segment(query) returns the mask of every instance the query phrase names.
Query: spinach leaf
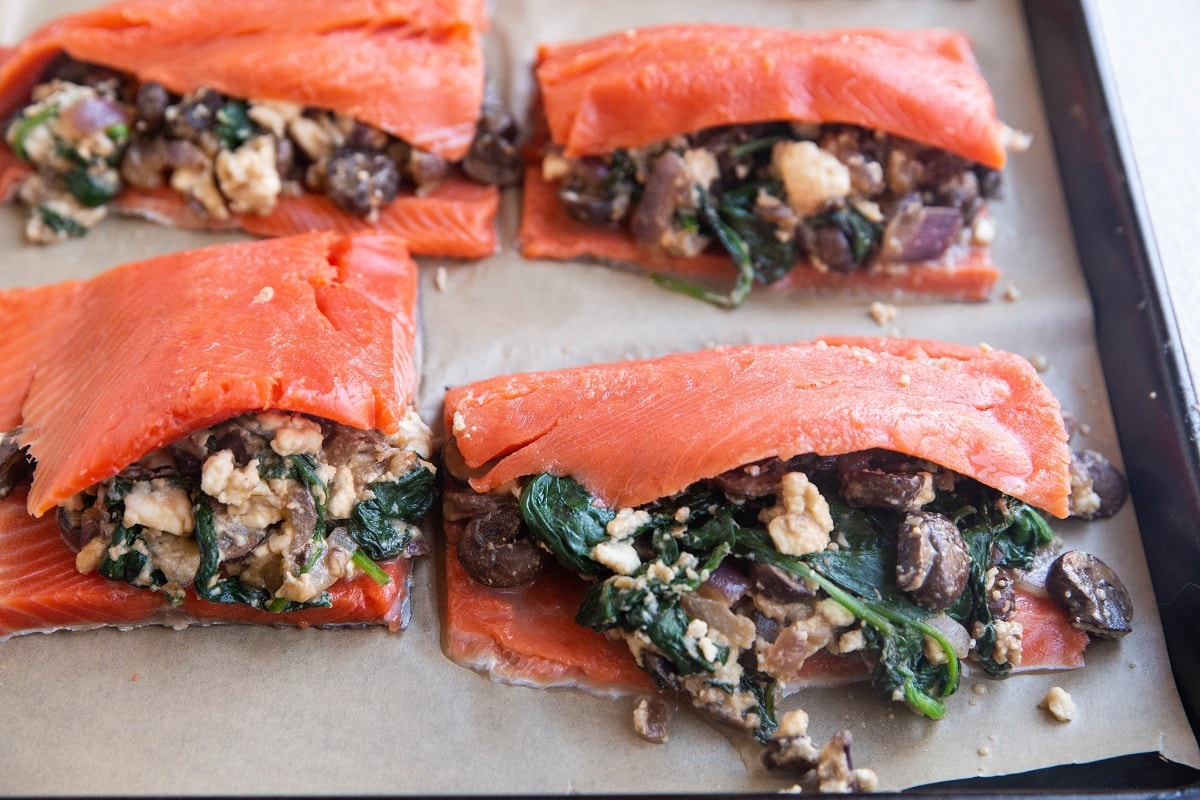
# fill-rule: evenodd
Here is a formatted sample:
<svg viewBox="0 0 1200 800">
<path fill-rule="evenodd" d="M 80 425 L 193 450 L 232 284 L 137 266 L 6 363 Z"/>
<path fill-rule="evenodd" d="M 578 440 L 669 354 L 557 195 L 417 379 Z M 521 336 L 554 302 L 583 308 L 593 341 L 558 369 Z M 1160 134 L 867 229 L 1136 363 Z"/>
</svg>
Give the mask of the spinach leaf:
<svg viewBox="0 0 1200 800">
<path fill-rule="evenodd" d="M 607 539 L 606 526 L 615 516 L 614 512 L 598 504 L 584 487 L 570 477 L 558 477 L 543 473 L 528 481 L 523 488 L 519 500 L 521 514 L 531 533 L 550 550 L 564 566 L 582 576 L 596 576 L 608 570 L 591 558 L 591 548 Z"/>
<path fill-rule="evenodd" d="M 680 605 L 681 594 L 697 589 L 701 582 L 700 576 L 716 569 L 730 551 L 729 544 L 722 544 L 715 549 L 699 570 L 689 571 L 678 561 L 666 565 L 675 576 L 670 580 L 664 581 L 651 577 L 649 564 L 643 564 L 633 576 L 613 576 L 589 587 L 576 619 L 581 624 L 601 632 L 615 628 L 629 632 L 638 631 L 646 635 L 673 664 L 681 675 L 711 672 L 728 657 L 728 647 L 715 646 L 715 657 L 711 660 L 701 651 L 696 640 L 686 635 L 691 620 Z"/>
<path fill-rule="evenodd" d="M 809 218 L 808 223 L 814 227 L 834 227 L 841 231 L 846 237 L 849 243 L 855 266 L 861 266 L 873 248 L 882 238 L 883 226 L 868 219 L 851 206 L 843 209 L 834 209 Z"/>
<path fill-rule="evenodd" d="M 127 528 L 118 524 L 98 568 L 99 574 L 108 579 L 120 581 L 134 585 L 145 585 L 142 575 L 149 562 L 148 548 L 140 532 L 140 525 Z M 151 587 L 161 587 L 168 582 L 162 570 L 152 569 L 147 576 Z M 121 554 L 114 558 L 112 554 L 114 550 Z"/>
<path fill-rule="evenodd" d="M 967 587 L 959 601 L 948 610 L 948 614 L 965 625 L 978 628 L 973 651 L 979 664 L 993 677 L 1006 677 L 1012 670 L 1011 662 L 996 662 L 994 653 L 997 637 L 994 615 L 987 601 L 987 574 L 991 565 L 1009 568 L 1027 569 L 1031 566 L 1038 550 L 1051 542 L 1053 533 L 1043 518 L 1028 505 L 1011 499 L 1002 505 L 987 503 L 965 507 L 959 511 L 959 525 L 972 560 L 972 564 Z"/>
<path fill-rule="evenodd" d="M 255 131 L 255 126 L 248 115 L 248 103 L 240 100 L 231 100 L 218 109 L 215 115 L 215 124 L 213 130 L 215 135 L 225 149 L 234 150 L 253 136 Z"/>
<path fill-rule="evenodd" d="M 220 556 L 212 508 L 202 496 L 194 505 L 195 538 L 199 548 L 200 560 L 193 585 L 199 598 L 212 603 L 233 604 L 244 604 L 256 608 L 266 608 L 270 597 L 265 590 L 246 586 L 237 578 L 219 579 Z"/>
<path fill-rule="evenodd" d="M 103 205 L 108 202 L 121 191 L 121 183 L 114 173 L 102 174 L 95 174 L 85 166 L 73 168 L 64 174 L 64 182 L 69 193 L 85 207 L 94 208 Z"/>
<path fill-rule="evenodd" d="M 371 490 L 375 497 L 355 504 L 348 527 L 348 533 L 358 546 L 374 561 L 387 560 L 398 557 L 406 548 L 412 537 L 412 531 L 404 522 L 418 518 L 428 512 L 434 500 L 434 477 L 432 472 L 423 466 L 407 472 L 395 482 L 372 484 Z"/>
<path fill-rule="evenodd" d="M 797 254 L 793 240 L 780 240 L 776 234 L 778 230 L 774 224 L 754 214 L 750 206 L 737 203 L 731 193 L 726 195 L 718 209 L 719 216 L 733 233 L 740 238 L 749 254 L 754 280 L 766 284 L 776 281 L 788 274 L 797 265 Z"/>
<path fill-rule="evenodd" d="M 876 655 L 877 661 L 872 677 L 872 685 L 885 697 L 900 692 L 911 707 L 935 720 L 945 716 L 945 707 L 939 698 L 954 693 L 959 679 L 959 662 L 948 640 L 925 621 L 930 614 L 900 597 L 894 587 L 894 577 L 881 567 L 880 548 L 863 548 L 856 554 L 854 550 L 824 551 L 799 559 L 778 553 L 765 532 L 741 528 L 738 533 L 737 551 L 747 557 L 767 563 L 816 583 L 833 599 L 863 621 L 869 649 Z M 933 665 L 923 658 L 923 636 L 930 636 L 940 645 L 948 660 L 942 665 Z M 872 574 L 879 583 L 869 584 Z M 862 564 L 853 564 L 855 558 L 862 558 Z M 858 588 L 843 585 L 842 580 Z"/>
<path fill-rule="evenodd" d="M 36 205 L 35 211 L 45 225 L 56 233 L 63 234 L 70 237 L 77 238 L 85 236 L 87 232 L 87 228 L 75 220 L 55 211 L 45 204 Z"/>
<path fill-rule="evenodd" d="M 58 116 L 61 107 L 56 103 L 52 103 L 33 115 L 21 117 L 13 122 L 7 137 L 16 155 L 23 161 L 29 161 L 30 158 L 25 148 L 26 139 L 33 130 L 44 123 Z"/>
</svg>

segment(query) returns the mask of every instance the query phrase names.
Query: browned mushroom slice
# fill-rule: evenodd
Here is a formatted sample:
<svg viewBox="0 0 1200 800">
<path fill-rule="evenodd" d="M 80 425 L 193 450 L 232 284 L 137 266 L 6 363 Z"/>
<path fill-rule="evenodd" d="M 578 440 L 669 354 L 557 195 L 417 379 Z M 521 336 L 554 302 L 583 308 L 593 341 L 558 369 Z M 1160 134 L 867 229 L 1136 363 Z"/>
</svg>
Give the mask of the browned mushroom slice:
<svg viewBox="0 0 1200 800">
<path fill-rule="evenodd" d="M 1124 505 L 1128 496 L 1128 488 L 1124 476 L 1100 453 L 1090 450 L 1072 453 L 1070 512 L 1071 516 L 1089 520 L 1109 517 L 1117 513 Z"/>
<path fill-rule="evenodd" d="M 1067 611 L 1069 621 L 1073 626 L 1100 638 L 1116 638 L 1130 633 L 1133 614 L 1132 600 L 1125 586 L 1113 570 L 1100 559 L 1082 551 L 1075 550 L 1064 553 L 1051 566 L 1046 578 L 1046 591 L 1050 598 Z"/>
<path fill-rule="evenodd" d="M 648 179 L 641 199 L 631 219 L 631 232 L 638 243 L 651 248 L 660 249 L 671 255 L 683 257 L 696 256 L 706 248 L 710 240 L 705 235 L 681 229 L 677 219 L 677 210 L 695 208 L 694 196 L 698 181 L 689 169 L 684 157 L 672 151 L 667 151 L 655 161 L 653 169 Z"/>
<path fill-rule="evenodd" d="M 543 551 L 524 528 L 519 511 L 515 504 L 507 503 L 472 519 L 468 524 L 457 548 L 458 559 L 470 577 L 482 585 L 494 588 L 508 588 L 522 585 L 534 579 L 542 570 L 545 560 Z"/>
<path fill-rule="evenodd" d="M 876 469 L 854 469 L 841 471 L 840 482 L 843 499 L 850 505 L 860 507 L 889 508 L 915 510 L 932 501 L 935 496 L 931 474 L 927 472 L 903 473 L 894 473 Z"/>
<path fill-rule="evenodd" d="M 782 478 L 789 470 L 789 463 L 777 458 L 772 458 L 729 470 L 714 477 L 712 482 L 732 500 L 739 501 L 757 498 L 776 493 L 779 489 Z"/>
<path fill-rule="evenodd" d="M 27 454 L 27 450 L 17 442 L 18 430 L 0 433 L 0 498 L 4 498 L 14 489 L 17 484 L 31 473 L 33 465 Z"/>
<path fill-rule="evenodd" d="M 519 131 L 516 119 L 495 93 L 489 91 L 484 97 L 475 137 L 462 163 L 463 171 L 475 181 L 504 187 L 516 185 L 524 173 L 524 163 L 517 142 Z"/>
<path fill-rule="evenodd" d="M 58 510 L 57 521 L 61 536 L 71 550 L 77 553 L 92 539 L 101 535 L 101 513 L 99 507 L 92 505 L 81 511 L 70 510 L 65 507 L 60 506 Z"/>
<path fill-rule="evenodd" d="M 940 514 L 918 512 L 909 514 L 898 529 L 896 579 L 898 588 L 911 594 L 914 602 L 930 611 L 940 612 L 949 608 L 964 590 L 970 573 L 971 560 L 963 538 L 952 520 Z"/>
<path fill-rule="evenodd" d="M 659 744 L 666 743 L 669 739 L 669 727 L 671 712 L 670 706 L 661 696 L 653 695 L 648 695 L 639 698 L 635 705 L 633 715 L 635 731 L 639 737 L 648 742 Z"/>
</svg>

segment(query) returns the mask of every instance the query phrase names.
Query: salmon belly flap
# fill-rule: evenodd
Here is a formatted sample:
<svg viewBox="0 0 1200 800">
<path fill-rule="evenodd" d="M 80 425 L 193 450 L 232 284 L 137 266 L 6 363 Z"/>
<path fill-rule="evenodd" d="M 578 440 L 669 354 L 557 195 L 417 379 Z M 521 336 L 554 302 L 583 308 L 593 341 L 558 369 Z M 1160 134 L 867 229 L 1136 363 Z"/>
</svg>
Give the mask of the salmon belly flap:
<svg viewBox="0 0 1200 800">
<path fill-rule="evenodd" d="M 994 228 L 986 204 L 998 196 L 1007 149 L 1024 147 L 1027 139 L 998 121 L 991 94 L 963 34 L 950 30 L 892 30 L 800 31 L 695 23 L 636 29 L 581 42 L 542 45 L 536 66 L 542 143 L 537 163 L 527 168 L 520 245 L 525 256 L 557 259 L 589 258 L 649 268 L 661 284 L 722 305 L 739 305 L 754 284 L 987 300 L 999 273 L 989 257 Z"/>
<path fill-rule="evenodd" d="M 0 109 L 8 120 L 3 145 L 26 171 L 23 175 L 6 166 L 0 188 L 30 208 L 27 238 L 44 244 L 83 235 L 113 211 L 189 228 L 240 229 L 261 236 L 281 236 L 317 230 L 375 229 L 406 235 L 415 254 L 475 258 L 495 251 L 498 187 L 520 181 L 515 120 L 494 95 L 486 92 L 481 36 L 487 24 L 484 3 L 358 0 L 334 3 L 257 0 L 238 5 L 166 0 L 131 0 L 55 20 L 24 39 L 0 61 Z"/>
<path fill-rule="evenodd" d="M 1023 358 L 988 348 L 903 339 L 833 338 L 808 343 L 727 347 L 658 358 L 495 377 L 449 390 L 445 403 L 443 518 L 446 530 L 446 649 L 453 660 L 503 681 L 540 686 L 570 685 L 606 694 L 678 693 L 705 715 L 754 733 L 776 766 L 808 747 L 796 719 L 775 716 L 774 693 L 868 678 L 880 694 L 937 720 L 967 668 L 1001 679 L 1018 670 L 1078 668 L 1091 639 L 1123 636 L 1133 612 L 1126 591 L 1108 567 L 1080 550 L 1063 552 L 1046 517 L 1088 517 L 1059 404 Z M 1094 571 L 1091 592 L 1124 605 L 1102 625 L 1076 605 L 1083 584 L 1065 585 L 1063 575 Z"/>
<path fill-rule="evenodd" d="M 1 636 L 28 631 L 116 624 L 243 621 L 287 625 L 383 624 L 398 629 L 408 622 L 409 559 L 428 551 L 422 521 L 434 501 L 430 430 L 415 411 L 417 269 L 400 238 L 373 233 L 320 233 L 186 251 L 124 265 L 89 280 L 0 292 L 0 323 L 19 334 L 0 345 L 9 373 L 0 384 L 0 486 Z M 36 340 L 56 342 L 53 356 Z"/>
</svg>

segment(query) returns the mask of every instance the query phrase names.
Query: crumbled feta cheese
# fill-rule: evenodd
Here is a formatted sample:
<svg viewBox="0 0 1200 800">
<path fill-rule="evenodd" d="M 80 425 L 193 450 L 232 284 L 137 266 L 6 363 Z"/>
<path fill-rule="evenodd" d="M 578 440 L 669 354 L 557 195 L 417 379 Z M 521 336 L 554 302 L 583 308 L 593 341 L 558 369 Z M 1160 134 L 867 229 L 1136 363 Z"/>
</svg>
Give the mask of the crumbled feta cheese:
<svg viewBox="0 0 1200 800">
<path fill-rule="evenodd" d="M 329 484 L 329 497 L 327 509 L 328 516 L 333 519 L 346 519 L 350 517 L 356 500 L 356 491 L 353 471 L 348 466 L 338 466 L 333 479 Z"/>
<path fill-rule="evenodd" d="M 304 453 L 316 454 L 320 452 L 324 442 L 324 435 L 319 423 L 305 416 L 268 412 L 258 415 L 258 422 L 264 429 L 273 433 L 271 444 L 272 449 L 281 456 L 286 456 Z"/>
<path fill-rule="evenodd" d="M 260 100 L 250 104 L 247 115 L 250 119 L 280 138 L 286 135 L 289 123 L 302 115 L 303 107 L 298 104 L 281 101 L 264 101 Z"/>
<path fill-rule="evenodd" d="M 812 141 L 789 141 L 776 143 L 772 152 L 772 168 L 783 181 L 788 205 L 799 215 L 808 216 L 819 213 L 829 202 L 847 197 L 851 191 L 851 178 L 849 169 L 830 153 L 821 149 Z"/>
<path fill-rule="evenodd" d="M 797 708 L 787 712 L 781 717 L 774 735 L 776 738 L 808 735 L 807 731 L 809 723 L 809 715 L 802 709 Z"/>
<path fill-rule="evenodd" d="M 685 151 L 682 156 L 687 174 L 692 183 L 707 191 L 710 186 L 719 176 L 720 172 L 716 157 L 711 150 L 703 148 L 693 148 Z"/>
<path fill-rule="evenodd" d="M 415 408 L 410 405 L 401 419 L 397 433 L 388 437 L 388 443 L 394 447 L 404 450 L 411 450 L 423 458 L 430 458 L 432 454 L 432 434 L 430 428 L 421 418 Z"/>
<path fill-rule="evenodd" d="M 676 572 L 660 560 L 656 560 L 649 565 L 645 574 L 647 579 L 663 583 L 669 583 L 676 578 Z"/>
<path fill-rule="evenodd" d="M 85 574 L 95 571 L 103 560 L 108 544 L 103 537 L 97 537 L 88 541 L 76 555 L 75 564 L 78 572 Z"/>
<path fill-rule="evenodd" d="M 971 244 L 978 246 L 986 246 L 992 244 L 995 238 L 996 232 L 995 224 L 987 217 L 980 215 L 974 222 L 971 227 L 970 232 Z"/>
<path fill-rule="evenodd" d="M 606 533 L 611 539 L 618 540 L 630 538 L 635 535 L 640 527 L 647 524 L 652 520 L 649 513 L 643 510 L 635 510 L 631 508 L 625 508 L 619 510 L 614 518 L 606 524 Z"/>
<path fill-rule="evenodd" d="M 124 511 L 122 524 L 127 528 L 139 525 L 179 536 L 191 533 L 194 529 L 193 508 L 188 492 L 181 487 L 169 484 L 160 479 L 135 482 L 124 498 Z"/>
<path fill-rule="evenodd" d="M 998 664 L 1010 663 L 1014 668 L 1020 666 L 1022 658 L 1022 647 L 1023 627 L 1021 623 L 1013 621 L 998 621 L 994 623 L 996 641 L 993 650 L 993 660 Z"/>
<path fill-rule="evenodd" d="M 833 627 L 850 627 L 857 619 L 853 613 L 840 603 L 831 598 L 826 598 L 817 602 L 816 607 L 817 612 Z"/>
<path fill-rule="evenodd" d="M 782 554 L 798 556 L 823 550 L 829 544 L 833 523 L 828 504 L 817 489 L 801 471 L 784 474 L 776 505 L 760 513 L 760 521 L 767 523 L 768 531 L 777 550 Z"/>
<path fill-rule="evenodd" d="M 211 218 L 218 220 L 227 220 L 230 215 L 217 184 L 211 163 L 207 163 L 202 166 L 176 168 L 171 174 L 170 185 L 172 189 L 196 201 Z"/>
<path fill-rule="evenodd" d="M 202 469 L 201 488 L 204 493 L 227 505 L 241 505 L 247 502 L 255 491 L 261 491 L 263 485 L 257 470 L 258 462 L 256 458 L 242 468 L 236 468 L 233 452 L 229 450 L 222 450 L 206 458 Z"/>
<path fill-rule="evenodd" d="M 542 177 L 545 182 L 554 182 L 566 177 L 570 172 L 571 166 L 569 161 L 561 155 L 556 153 L 549 153 L 543 158 L 542 165 Z"/>
<path fill-rule="evenodd" d="M 641 565 L 640 558 L 631 543 L 623 541 L 616 541 L 608 540 L 595 545 L 590 552 L 591 558 L 619 574 L 628 575 L 636 571 Z"/>
<path fill-rule="evenodd" d="M 253 138 L 232 151 L 221 149 L 215 161 L 215 174 L 219 187 L 229 201 L 229 207 L 234 213 L 266 214 L 273 210 L 282 189 L 282 183 L 277 167 L 275 139 L 267 134 Z"/>
</svg>

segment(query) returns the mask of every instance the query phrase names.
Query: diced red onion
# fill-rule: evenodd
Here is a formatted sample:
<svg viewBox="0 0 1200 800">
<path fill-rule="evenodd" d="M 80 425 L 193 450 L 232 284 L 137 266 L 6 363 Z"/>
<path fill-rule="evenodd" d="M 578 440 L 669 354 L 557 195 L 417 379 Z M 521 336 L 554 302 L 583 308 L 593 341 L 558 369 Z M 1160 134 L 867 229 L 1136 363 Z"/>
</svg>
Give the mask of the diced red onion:
<svg viewBox="0 0 1200 800">
<path fill-rule="evenodd" d="M 743 596 L 749 590 L 749 581 L 741 572 L 727 563 L 723 563 L 711 573 L 708 579 L 700 588 L 700 593 L 704 595 L 731 605 Z"/>
<path fill-rule="evenodd" d="M 98 131 L 105 130 L 114 125 L 129 125 L 130 115 L 128 110 L 111 99 L 101 96 L 90 96 L 73 103 L 62 112 L 62 120 L 80 137 L 85 137 Z"/>
</svg>

